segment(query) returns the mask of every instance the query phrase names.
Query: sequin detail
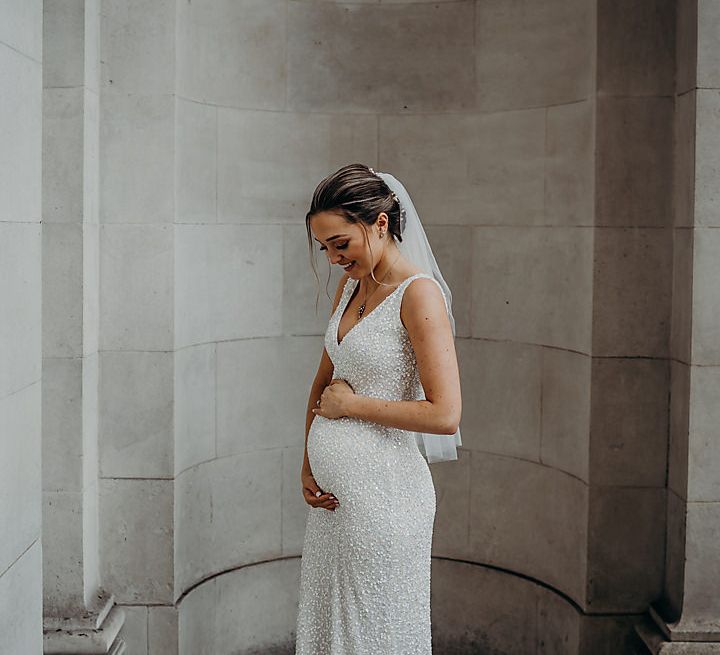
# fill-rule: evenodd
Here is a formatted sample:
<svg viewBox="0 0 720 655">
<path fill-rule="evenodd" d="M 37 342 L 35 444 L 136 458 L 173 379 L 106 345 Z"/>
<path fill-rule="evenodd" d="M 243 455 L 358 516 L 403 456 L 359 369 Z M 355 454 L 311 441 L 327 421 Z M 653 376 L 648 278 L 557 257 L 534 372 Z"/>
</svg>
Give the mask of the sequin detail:
<svg viewBox="0 0 720 655">
<path fill-rule="evenodd" d="M 301 563 L 300 596 L 296 636 L 296 655 L 431 655 L 430 594 L 431 543 L 437 499 L 428 464 L 420 452 L 413 433 L 354 418 L 329 419 L 315 415 L 308 436 L 308 459 L 319 487 L 334 494 L 341 504 L 333 511 L 309 507 Z M 325 334 L 325 347 L 334 365 L 334 377 L 346 379 L 358 394 L 393 400 L 414 400 L 424 398 L 411 341 L 399 317 L 403 292 L 416 277 L 433 278 L 421 272 L 406 279 L 337 342 L 338 325 L 358 281 L 349 277 Z"/>
</svg>

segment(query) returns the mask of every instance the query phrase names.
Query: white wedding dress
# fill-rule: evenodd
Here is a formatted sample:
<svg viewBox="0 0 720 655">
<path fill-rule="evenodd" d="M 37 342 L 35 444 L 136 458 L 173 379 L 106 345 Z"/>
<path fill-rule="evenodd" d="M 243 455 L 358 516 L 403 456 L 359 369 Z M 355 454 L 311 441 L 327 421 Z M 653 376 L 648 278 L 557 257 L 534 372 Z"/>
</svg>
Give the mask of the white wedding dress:
<svg viewBox="0 0 720 655">
<path fill-rule="evenodd" d="M 431 655 L 430 590 L 431 545 L 436 505 L 435 492 L 428 464 L 418 448 L 414 433 L 355 418 L 328 419 L 318 415 L 313 418 L 307 441 L 308 458 L 316 482 L 323 491 L 333 493 L 340 503 L 334 512 L 321 508 L 309 508 L 301 564 L 300 596 L 297 622 L 296 655 Z M 416 277 L 435 278 L 420 272 L 404 280 L 381 303 L 348 331 L 341 343 L 337 342 L 338 324 L 359 282 L 349 277 L 327 328 L 324 345 L 334 365 L 333 377 L 345 379 L 357 394 L 391 400 L 415 400 L 424 398 L 411 342 L 399 315 L 404 290 Z"/>
</svg>

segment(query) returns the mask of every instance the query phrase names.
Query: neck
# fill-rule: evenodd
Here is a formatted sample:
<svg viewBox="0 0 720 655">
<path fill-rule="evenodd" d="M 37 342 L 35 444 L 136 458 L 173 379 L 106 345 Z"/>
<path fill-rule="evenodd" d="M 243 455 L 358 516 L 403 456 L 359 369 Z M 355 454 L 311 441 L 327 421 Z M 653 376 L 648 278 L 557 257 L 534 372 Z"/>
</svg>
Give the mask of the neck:
<svg viewBox="0 0 720 655">
<path fill-rule="evenodd" d="M 395 244 L 386 246 L 382 257 L 373 270 L 373 273 L 367 275 L 362 278 L 366 289 L 370 292 L 378 288 L 378 284 L 375 280 L 384 284 L 392 284 L 396 275 L 397 264 L 400 262 L 400 254 L 399 250 Z"/>
</svg>

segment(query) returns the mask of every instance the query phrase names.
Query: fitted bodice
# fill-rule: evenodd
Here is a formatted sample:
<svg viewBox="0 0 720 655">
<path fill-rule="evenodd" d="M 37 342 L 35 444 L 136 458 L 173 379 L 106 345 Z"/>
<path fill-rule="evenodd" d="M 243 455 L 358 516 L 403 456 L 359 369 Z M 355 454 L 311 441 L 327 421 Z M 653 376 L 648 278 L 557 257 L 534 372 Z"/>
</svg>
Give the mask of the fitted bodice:
<svg viewBox="0 0 720 655">
<path fill-rule="evenodd" d="M 417 369 L 415 353 L 408 334 L 400 318 L 400 311 L 403 294 L 408 285 L 416 278 L 425 277 L 435 281 L 433 277 L 424 273 L 418 273 L 407 278 L 347 332 L 339 345 L 338 338 L 339 323 L 359 281 L 350 277 L 346 282 L 338 306 L 329 321 L 325 337 L 325 347 L 334 366 L 333 377 L 345 379 L 357 394 L 391 400 L 415 400 L 425 398 Z"/>
</svg>

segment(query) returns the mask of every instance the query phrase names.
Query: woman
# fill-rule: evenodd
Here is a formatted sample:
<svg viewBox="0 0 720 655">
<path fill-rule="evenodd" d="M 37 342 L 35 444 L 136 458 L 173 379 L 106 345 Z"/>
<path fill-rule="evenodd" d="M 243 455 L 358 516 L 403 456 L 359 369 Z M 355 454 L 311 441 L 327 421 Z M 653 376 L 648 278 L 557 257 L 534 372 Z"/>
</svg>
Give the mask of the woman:
<svg viewBox="0 0 720 655">
<path fill-rule="evenodd" d="M 430 557 L 436 498 L 431 475 L 423 454 L 434 453 L 434 460 L 456 458 L 461 410 L 461 396 L 449 289 L 442 279 L 409 197 L 395 177 L 358 164 L 346 166 L 321 182 L 314 194 L 306 220 L 310 250 L 315 239 L 331 263 L 344 267 L 325 337 L 325 347 L 308 402 L 305 452 L 301 475 L 304 498 L 311 508 L 308 514 L 302 559 L 296 655 L 421 655 L 431 653 L 430 606 Z"/>
</svg>

